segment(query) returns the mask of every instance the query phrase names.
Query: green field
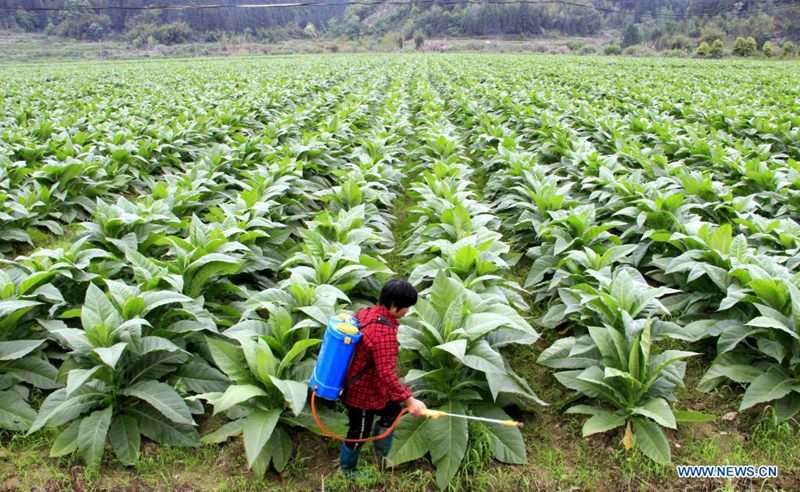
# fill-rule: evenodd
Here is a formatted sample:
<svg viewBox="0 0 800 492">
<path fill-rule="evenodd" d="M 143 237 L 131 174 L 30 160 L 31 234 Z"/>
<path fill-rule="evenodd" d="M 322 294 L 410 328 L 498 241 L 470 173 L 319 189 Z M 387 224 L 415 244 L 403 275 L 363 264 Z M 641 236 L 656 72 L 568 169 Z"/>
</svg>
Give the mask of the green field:
<svg viewBox="0 0 800 492">
<path fill-rule="evenodd" d="M 0 65 L 0 473 L 0 488 L 319 489 L 637 489 L 799 489 L 800 483 L 800 93 L 797 62 L 710 61 L 493 55 L 319 56 Z M 410 279 L 422 295 L 399 331 L 401 372 L 418 397 L 434 409 L 523 421 L 523 429 L 443 419 L 403 419 L 397 429 L 391 473 L 350 483 L 336 471 L 337 443 L 320 435 L 308 406 L 308 382 L 328 315 L 373 304 L 383 282 L 398 274 Z M 777 479 L 679 479 L 675 465 L 778 465 Z M 322 411 L 331 428 L 343 434 L 341 407 Z M 363 469 L 375 471 L 366 452 L 361 455 Z"/>
</svg>

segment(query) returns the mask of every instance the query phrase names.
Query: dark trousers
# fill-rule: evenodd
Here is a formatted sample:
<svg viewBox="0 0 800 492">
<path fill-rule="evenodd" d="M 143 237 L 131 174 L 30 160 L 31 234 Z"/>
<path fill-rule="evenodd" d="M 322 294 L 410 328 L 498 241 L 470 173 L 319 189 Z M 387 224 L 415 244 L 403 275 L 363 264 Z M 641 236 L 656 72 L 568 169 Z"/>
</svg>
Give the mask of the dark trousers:
<svg viewBox="0 0 800 492">
<path fill-rule="evenodd" d="M 382 427 L 387 428 L 391 426 L 401 410 L 400 404 L 390 401 L 382 410 L 366 410 L 348 406 L 346 407 L 348 412 L 349 428 L 346 437 L 349 439 L 363 439 L 369 437 L 372 430 L 372 424 L 376 414 L 378 418 L 377 424 Z M 359 449 L 363 443 L 345 443 L 345 445 L 351 449 Z"/>
</svg>

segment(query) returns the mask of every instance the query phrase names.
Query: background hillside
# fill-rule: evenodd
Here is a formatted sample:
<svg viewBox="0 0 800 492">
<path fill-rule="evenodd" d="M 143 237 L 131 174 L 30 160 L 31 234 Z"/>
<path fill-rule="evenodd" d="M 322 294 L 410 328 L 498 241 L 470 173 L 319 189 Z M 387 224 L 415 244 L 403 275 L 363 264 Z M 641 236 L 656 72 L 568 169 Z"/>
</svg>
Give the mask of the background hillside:
<svg viewBox="0 0 800 492">
<path fill-rule="evenodd" d="M 580 43 L 569 43 L 567 51 L 589 53 L 603 51 L 612 54 L 631 46 L 629 54 L 663 51 L 693 53 L 704 40 L 710 45 L 718 38 L 729 52 L 737 37 L 753 38 L 759 51 L 768 41 L 779 50 L 784 43 L 800 39 L 800 5 L 793 0 L 739 1 L 711 0 L 582 0 L 558 2 L 522 1 L 385 1 L 345 4 L 340 0 L 321 0 L 324 5 L 287 8 L 235 8 L 252 0 L 225 0 L 213 3 L 231 5 L 227 8 L 203 8 L 207 0 L 167 0 L 155 2 L 139 0 L 0 0 L 0 30 L 13 33 L 35 33 L 83 41 L 120 41 L 136 48 L 187 43 L 211 43 L 223 41 L 274 43 L 296 40 L 338 40 L 345 49 L 353 48 L 346 43 L 358 43 L 357 48 L 387 51 L 408 47 L 413 40 L 418 48 L 427 40 L 448 39 L 456 47 L 458 40 L 496 38 L 507 40 L 581 39 Z M 168 7 L 156 10 L 140 10 L 153 5 Z M 178 6 L 190 6 L 194 8 L 173 9 Z"/>
</svg>

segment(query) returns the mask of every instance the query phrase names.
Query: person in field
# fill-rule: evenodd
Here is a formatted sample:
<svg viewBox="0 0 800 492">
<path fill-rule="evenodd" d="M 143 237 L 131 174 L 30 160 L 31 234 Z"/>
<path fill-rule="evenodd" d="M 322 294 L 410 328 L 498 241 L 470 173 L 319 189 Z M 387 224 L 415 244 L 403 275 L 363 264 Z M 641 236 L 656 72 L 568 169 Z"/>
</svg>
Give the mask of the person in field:
<svg viewBox="0 0 800 492">
<path fill-rule="evenodd" d="M 361 310 L 356 315 L 362 334 L 361 340 L 356 347 L 347 375 L 343 400 L 348 413 L 349 429 L 346 438 L 351 439 L 363 439 L 367 437 L 381 435 L 389 429 L 401 410 L 401 403 L 405 403 L 411 416 L 422 417 L 426 407 L 424 403 L 414 398 L 409 388 L 399 380 L 396 367 L 399 346 L 397 338 L 398 319 L 402 318 L 417 301 L 417 292 L 409 282 L 401 279 L 393 279 L 385 284 L 380 294 L 379 305 Z M 340 467 L 346 476 L 354 476 L 362 443 L 344 442 L 340 452 Z M 382 465 L 391 448 L 394 431 L 388 437 L 373 442 L 373 455 L 378 465 Z M 377 416 L 373 429 L 372 424 Z"/>
</svg>

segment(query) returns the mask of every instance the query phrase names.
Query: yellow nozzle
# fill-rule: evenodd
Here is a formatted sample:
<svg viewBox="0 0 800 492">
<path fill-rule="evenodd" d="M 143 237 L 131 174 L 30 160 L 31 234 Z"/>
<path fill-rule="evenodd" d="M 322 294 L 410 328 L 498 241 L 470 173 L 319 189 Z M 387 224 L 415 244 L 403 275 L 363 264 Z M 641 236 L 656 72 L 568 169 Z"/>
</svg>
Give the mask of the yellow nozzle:
<svg viewBox="0 0 800 492">
<path fill-rule="evenodd" d="M 512 420 L 507 420 L 503 422 L 504 427 L 505 426 L 516 427 L 523 427 L 523 423 L 514 421 Z"/>
<path fill-rule="evenodd" d="M 424 412 L 424 417 L 429 418 L 436 419 L 443 416 L 447 415 L 445 412 L 437 410 L 426 409 Z"/>
</svg>

